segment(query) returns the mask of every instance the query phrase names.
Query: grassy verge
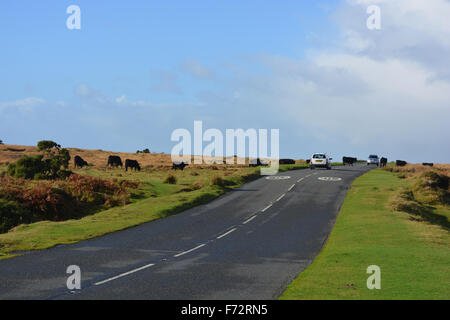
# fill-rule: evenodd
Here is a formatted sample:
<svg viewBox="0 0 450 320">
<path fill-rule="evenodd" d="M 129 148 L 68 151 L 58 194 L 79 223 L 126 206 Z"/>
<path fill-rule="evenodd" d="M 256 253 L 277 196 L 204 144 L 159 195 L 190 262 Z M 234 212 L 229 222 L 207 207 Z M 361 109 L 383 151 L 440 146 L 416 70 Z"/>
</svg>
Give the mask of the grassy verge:
<svg viewBox="0 0 450 320">
<path fill-rule="evenodd" d="M 409 213 L 396 211 L 392 207 L 392 203 L 399 194 L 412 185 L 415 181 L 399 178 L 396 174 L 380 169 L 376 169 L 356 179 L 346 198 L 335 226 L 324 248 L 311 265 L 290 284 L 279 299 L 450 299 L 449 285 L 450 281 L 449 271 L 450 259 L 450 235 L 444 224 L 417 218 Z M 381 290 L 368 290 L 366 283 L 369 276 L 366 272 L 369 265 L 378 265 L 381 269 Z M 435 204 L 432 208 L 434 214 L 443 216 L 448 221 L 450 210 L 448 206 Z"/>
<path fill-rule="evenodd" d="M 74 171 L 79 174 L 103 178 L 125 179 L 139 182 L 140 187 L 134 193 L 131 199 L 132 203 L 125 206 L 116 207 L 77 219 L 62 221 L 43 221 L 18 226 L 12 229 L 7 233 L 0 234 L 0 259 L 13 257 L 16 252 L 49 248 L 58 244 L 68 244 L 95 237 L 134 226 L 180 212 L 189 208 L 208 202 L 230 190 L 259 177 L 259 168 L 232 167 L 228 168 L 211 166 L 210 168 L 195 168 L 176 171 L 161 168 L 155 169 L 148 168 L 139 172 L 125 172 L 119 169 L 102 169 L 90 167 Z M 280 171 L 299 169 L 302 165 L 280 165 Z M 172 184 L 164 182 L 169 175 L 174 175 L 176 183 Z"/>
</svg>

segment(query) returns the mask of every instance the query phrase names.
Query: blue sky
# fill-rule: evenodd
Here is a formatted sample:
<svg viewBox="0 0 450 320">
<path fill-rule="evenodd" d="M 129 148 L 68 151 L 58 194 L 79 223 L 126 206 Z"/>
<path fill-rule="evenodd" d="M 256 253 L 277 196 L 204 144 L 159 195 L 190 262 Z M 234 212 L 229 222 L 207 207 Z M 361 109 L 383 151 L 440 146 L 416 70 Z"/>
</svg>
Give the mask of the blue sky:
<svg viewBox="0 0 450 320">
<path fill-rule="evenodd" d="M 169 152 L 175 143 L 170 141 L 170 133 L 178 127 L 192 130 L 193 120 L 203 120 L 204 128 L 280 128 L 280 156 L 303 158 L 313 152 L 326 151 L 336 157 L 347 155 L 365 157 L 370 153 L 414 161 L 450 161 L 450 153 L 442 150 L 442 142 L 449 137 L 447 122 L 437 114 L 448 113 L 447 87 L 450 76 L 448 60 L 430 59 L 431 50 L 445 54 L 450 47 L 445 40 L 445 22 L 413 30 L 405 23 L 410 16 L 430 19 L 449 9 L 444 0 L 432 0 L 426 9 L 405 4 L 403 11 L 385 1 L 376 1 L 382 8 L 384 27 L 379 33 L 368 33 L 365 27 L 367 2 L 363 1 L 176 1 L 39 1 L 5 0 L 0 6 L 0 138 L 7 143 L 33 145 L 40 139 L 52 139 L 65 146 L 121 151 L 133 151 L 147 147 L 156 152 Z M 66 8 L 73 3 L 81 8 L 81 30 L 68 30 Z M 396 71 L 390 78 L 399 77 L 390 87 L 377 84 L 383 75 L 370 77 L 383 68 Z M 424 83 L 428 89 L 415 98 L 409 95 Z M 420 113 L 431 104 L 437 109 L 424 117 Z M 400 87 L 392 87 L 400 81 L 405 83 Z"/>
</svg>

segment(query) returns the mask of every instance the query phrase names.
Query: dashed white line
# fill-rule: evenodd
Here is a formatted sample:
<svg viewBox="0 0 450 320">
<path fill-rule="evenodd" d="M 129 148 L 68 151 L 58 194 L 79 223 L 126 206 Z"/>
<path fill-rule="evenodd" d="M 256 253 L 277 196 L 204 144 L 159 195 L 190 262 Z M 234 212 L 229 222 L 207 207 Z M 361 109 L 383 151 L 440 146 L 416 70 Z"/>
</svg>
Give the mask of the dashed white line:
<svg viewBox="0 0 450 320">
<path fill-rule="evenodd" d="M 301 179 L 297 180 L 297 182 L 301 182 L 304 178 L 299 178 Z"/>
<path fill-rule="evenodd" d="M 175 255 L 174 256 L 174 257 L 178 257 L 184 255 L 200 248 L 206 245 L 207 244 L 202 244 L 200 245 L 195 247 L 189 250 L 179 253 Z"/>
<path fill-rule="evenodd" d="M 104 280 L 96 283 L 94 283 L 95 286 L 100 285 L 117 279 L 128 275 L 142 270 L 150 267 L 154 265 L 155 264 L 148 264 L 146 265 L 135 269 L 118 275 Z"/>
<path fill-rule="evenodd" d="M 246 224 L 255 218 L 256 218 L 256 215 L 254 215 L 248 219 L 247 220 L 242 223 L 245 224 Z"/>
<path fill-rule="evenodd" d="M 286 194 L 282 194 L 280 197 L 275 200 L 276 202 L 282 199 L 285 195 Z"/>
<path fill-rule="evenodd" d="M 220 239 L 226 236 L 237 229 L 238 228 L 234 228 L 221 235 L 216 238 L 219 239 Z"/>
<path fill-rule="evenodd" d="M 261 212 L 264 212 L 272 206 L 272 203 L 268 205 L 268 206 L 261 210 Z"/>
<path fill-rule="evenodd" d="M 290 191 L 295 187 L 295 184 L 294 184 L 287 190 Z"/>
</svg>

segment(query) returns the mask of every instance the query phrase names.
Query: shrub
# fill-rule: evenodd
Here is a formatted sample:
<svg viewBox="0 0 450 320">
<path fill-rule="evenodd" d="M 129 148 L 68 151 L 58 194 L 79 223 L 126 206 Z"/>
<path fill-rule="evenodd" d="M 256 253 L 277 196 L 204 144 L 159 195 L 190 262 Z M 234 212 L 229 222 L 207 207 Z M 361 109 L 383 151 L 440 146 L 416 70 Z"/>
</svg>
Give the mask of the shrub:
<svg viewBox="0 0 450 320">
<path fill-rule="evenodd" d="M 190 185 L 190 188 L 193 190 L 198 190 L 202 188 L 203 186 L 203 185 L 200 181 L 196 181 L 196 182 Z"/>
<path fill-rule="evenodd" d="M 150 152 L 151 151 L 147 148 L 141 151 L 139 150 L 136 151 L 137 154 L 142 153 L 144 153 L 149 154 Z"/>
<path fill-rule="evenodd" d="M 219 187 L 223 187 L 225 186 L 225 182 L 223 178 L 220 176 L 213 176 L 211 179 L 211 184 L 214 185 L 221 186 Z"/>
<path fill-rule="evenodd" d="M 39 151 L 44 151 L 49 150 L 54 148 L 58 149 L 62 146 L 59 145 L 55 142 L 48 140 L 41 140 L 43 141 L 39 141 L 37 145 Z"/>
<path fill-rule="evenodd" d="M 137 188 L 138 183 L 124 180 L 120 181 L 107 180 L 73 174 L 64 180 L 48 181 L 33 181 L 25 179 L 15 179 L 8 176 L 0 177 L 0 232 L 5 232 L 12 227 L 22 223 L 29 223 L 44 220 L 58 221 L 82 217 L 104 207 L 109 207 L 128 204 L 131 196 L 127 188 Z"/>
<path fill-rule="evenodd" d="M 171 184 L 176 184 L 177 182 L 177 177 L 175 175 L 171 174 L 170 174 L 165 178 L 164 183 Z"/>
<path fill-rule="evenodd" d="M 23 223 L 27 223 L 31 222 L 31 215 L 30 211 L 20 206 L 17 202 L 5 200 L 0 198 L 0 233 L 4 233 L 13 227 Z"/>
<path fill-rule="evenodd" d="M 27 156 L 25 155 L 19 159 L 16 163 L 12 163 L 8 165 L 7 172 L 10 176 L 18 178 L 33 179 L 37 175 L 43 175 L 45 170 L 45 164 L 42 160 L 44 155 Z"/>
<path fill-rule="evenodd" d="M 69 166 L 70 155 L 67 149 L 60 149 L 61 146 L 52 141 L 43 140 L 38 143 L 38 149 L 45 153 L 40 155 L 30 156 L 26 155 L 20 158 L 16 163 L 7 165 L 9 166 L 7 171 L 10 176 L 18 178 L 35 179 L 41 180 L 44 179 L 53 179 L 58 178 L 63 179 L 69 176 L 72 172 L 64 170 Z"/>
</svg>

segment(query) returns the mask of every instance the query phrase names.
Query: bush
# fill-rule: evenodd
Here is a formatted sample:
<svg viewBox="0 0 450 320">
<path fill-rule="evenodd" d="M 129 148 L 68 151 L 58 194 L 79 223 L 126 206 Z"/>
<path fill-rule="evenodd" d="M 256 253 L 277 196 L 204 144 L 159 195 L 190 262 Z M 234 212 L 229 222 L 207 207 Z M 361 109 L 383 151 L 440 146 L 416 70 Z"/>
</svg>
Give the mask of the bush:
<svg viewBox="0 0 450 320">
<path fill-rule="evenodd" d="M 225 186 L 225 182 L 223 178 L 220 176 L 213 176 L 211 179 L 211 184 L 214 185 L 218 186 L 223 187 Z"/>
<path fill-rule="evenodd" d="M 41 177 L 44 173 L 46 171 L 45 164 L 42 160 L 44 155 L 28 156 L 25 155 L 19 159 L 16 163 L 12 163 L 8 165 L 7 172 L 10 176 L 18 178 L 33 179 L 37 176 Z"/>
<path fill-rule="evenodd" d="M 30 211 L 20 206 L 17 202 L 5 200 L 0 198 L 0 233 L 4 233 L 13 227 L 25 223 L 31 223 L 31 215 Z"/>
<path fill-rule="evenodd" d="M 177 182 L 177 177 L 175 175 L 171 174 L 170 174 L 165 178 L 164 183 L 171 184 L 176 184 Z"/>
<path fill-rule="evenodd" d="M 141 151 L 139 150 L 136 151 L 137 154 L 142 153 L 144 153 L 149 154 L 150 152 L 151 151 L 147 148 Z"/>
<path fill-rule="evenodd" d="M 70 155 L 67 149 L 60 149 L 61 146 L 52 141 L 43 140 L 38 143 L 38 149 L 44 152 L 44 154 L 33 156 L 24 156 L 17 161 L 16 163 L 8 165 L 8 169 L 7 171 L 9 175 L 16 178 L 35 179 L 39 180 L 46 179 L 53 179 L 58 178 L 63 179 L 69 176 L 72 172 L 64 170 L 69 166 Z"/>
<path fill-rule="evenodd" d="M 58 149 L 62 146 L 59 145 L 55 142 L 48 140 L 42 140 L 44 141 L 39 141 L 37 145 L 39 151 L 46 151 L 54 148 Z"/>
<path fill-rule="evenodd" d="M 138 183 L 124 180 L 120 181 L 107 180 L 74 174 L 64 180 L 46 181 L 34 181 L 23 179 L 15 179 L 8 176 L 0 177 L 0 233 L 5 232 L 12 227 L 22 223 L 29 223 L 44 220 L 60 221 L 69 219 L 80 218 L 102 208 L 128 204 L 131 196 L 127 188 L 138 188 Z"/>
</svg>

